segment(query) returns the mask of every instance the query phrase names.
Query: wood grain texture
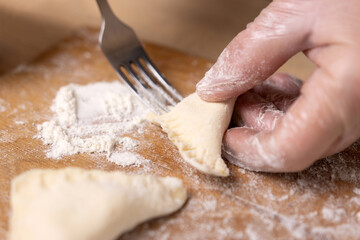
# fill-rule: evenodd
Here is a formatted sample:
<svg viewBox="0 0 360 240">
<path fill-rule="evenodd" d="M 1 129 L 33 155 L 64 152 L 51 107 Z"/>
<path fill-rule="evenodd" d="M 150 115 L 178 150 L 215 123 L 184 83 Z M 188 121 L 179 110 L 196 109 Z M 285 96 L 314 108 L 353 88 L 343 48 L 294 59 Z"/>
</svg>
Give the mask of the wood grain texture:
<svg viewBox="0 0 360 240">
<path fill-rule="evenodd" d="M 182 160 L 177 150 L 158 126 L 148 124 L 143 134 L 133 132 L 130 136 L 143 142 L 137 152 L 151 161 L 150 165 L 121 167 L 110 162 L 102 155 L 80 154 L 64 157 L 59 160 L 45 158 L 48 146 L 44 146 L 40 140 L 34 138 L 37 132 L 36 125 L 50 119 L 52 115 L 50 108 L 52 101 L 60 87 L 71 83 L 84 84 L 100 81 L 113 81 L 116 76 L 96 44 L 97 30 L 84 29 L 55 47 L 30 64 L 20 66 L 12 72 L 0 78 L 0 239 L 5 239 L 10 211 L 9 202 L 10 181 L 17 175 L 32 168 L 63 168 L 69 166 L 74 166 L 90 169 L 118 170 L 133 173 L 143 173 L 179 177 L 183 180 L 189 191 L 189 199 L 183 208 L 174 214 L 144 223 L 124 235 L 119 239 L 357 239 L 360 235 L 360 144 L 356 143 L 340 154 L 318 161 L 314 166 L 300 173 L 286 174 L 269 174 L 249 172 L 229 164 L 230 176 L 226 178 L 210 177 L 197 171 Z M 172 50 L 146 43 L 145 47 L 158 67 L 175 87 L 185 95 L 194 91 L 195 84 L 203 75 L 212 63 L 206 60 L 194 57 Z"/>
</svg>

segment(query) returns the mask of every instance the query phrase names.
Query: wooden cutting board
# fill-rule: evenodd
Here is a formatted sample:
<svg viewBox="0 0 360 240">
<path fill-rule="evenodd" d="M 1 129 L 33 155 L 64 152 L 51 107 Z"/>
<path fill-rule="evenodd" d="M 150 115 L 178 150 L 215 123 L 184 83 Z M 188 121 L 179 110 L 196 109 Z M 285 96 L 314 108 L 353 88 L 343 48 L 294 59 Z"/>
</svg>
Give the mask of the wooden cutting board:
<svg viewBox="0 0 360 240">
<path fill-rule="evenodd" d="M 16 175 L 33 168 L 63 168 L 69 166 L 74 166 L 90 169 L 118 170 L 135 173 L 147 173 L 165 176 L 173 176 L 182 178 L 189 191 L 189 199 L 183 208 L 172 215 L 143 223 L 131 231 L 123 235 L 120 239 L 348 239 L 360 239 L 360 144 L 356 143 L 344 152 L 320 161 L 304 172 L 289 174 L 270 174 L 249 172 L 229 164 L 231 175 L 226 178 L 211 177 L 200 173 L 183 161 L 176 149 L 159 127 L 148 124 L 144 134 L 135 133 L 131 136 L 142 142 L 138 152 L 151 161 L 150 167 L 136 166 L 122 167 L 107 161 L 104 156 L 83 154 L 72 155 L 58 160 L 46 158 L 45 151 L 49 148 L 33 137 L 37 134 L 36 125 L 51 118 L 50 105 L 60 87 L 71 83 L 84 84 L 100 81 L 113 81 L 117 77 L 97 46 L 97 30 L 83 29 L 44 54 L 31 64 L 20 66 L 12 72 L 0 78 L 0 239 L 5 239 L 7 232 L 10 212 L 9 201 L 10 182 Z M 212 64 L 206 60 L 154 45 L 146 44 L 146 49 L 158 67 L 175 87 L 184 95 L 194 92 L 195 84 Z"/>
</svg>

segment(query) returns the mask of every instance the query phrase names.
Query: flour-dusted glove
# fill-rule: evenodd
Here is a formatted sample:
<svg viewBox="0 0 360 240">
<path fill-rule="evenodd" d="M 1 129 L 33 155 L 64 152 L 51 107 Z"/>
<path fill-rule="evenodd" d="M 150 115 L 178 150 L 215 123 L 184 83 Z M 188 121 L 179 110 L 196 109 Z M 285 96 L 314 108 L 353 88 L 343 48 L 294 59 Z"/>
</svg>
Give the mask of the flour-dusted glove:
<svg viewBox="0 0 360 240">
<path fill-rule="evenodd" d="M 271 3 L 244 31 L 240 32 L 224 50 L 214 65 L 197 85 L 197 94 L 206 101 L 221 101 L 239 96 L 235 109 L 235 119 L 239 120 L 239 127 L 228 130 L 224 137 L 224 151 L 227 158 L 235 164 L 254 170 L 276 172 L 298 171 L 307 167 L 318 159 L 335 153 L 344 149 L 360 137 L 360 0 L 339 1 L 335 0 L 279 0 Z M 302 51 L 318 66 L 308 80 L 303 84 L 295 78 L 286 74 L 272 74 L 293 55 Z"/>
</svg>

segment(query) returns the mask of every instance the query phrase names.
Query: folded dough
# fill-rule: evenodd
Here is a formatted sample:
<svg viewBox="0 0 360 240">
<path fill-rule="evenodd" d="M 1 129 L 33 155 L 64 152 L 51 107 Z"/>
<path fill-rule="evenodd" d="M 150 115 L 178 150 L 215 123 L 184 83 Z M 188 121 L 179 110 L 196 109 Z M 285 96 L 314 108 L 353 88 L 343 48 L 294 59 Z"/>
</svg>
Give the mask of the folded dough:
<svg viewBox="0 0 360 240">
<path fill-rule="evenodd" d="M 159 177 L 146 175 L 132 176 L 117 172 L 107 172 L 99 170 L 85 170 L 78 168 L 68 168 L 60 170 L 32 170 L 17 177 L 12 183 L 11 201 L 12 213 L 10 224 L 10 239 L 15 240 L 80 240 L 113 239 L 122 233 L 134 227 L 142 221 L 170 213 L 178 209 L 183 205 L 187 194 L 181 180 L 170 177 Z"/>
<path fill-rule="evenodd" d="M 160 116 L 154 118 L 155 122 L 159 123 L 170 139 L 178 148 L 182 157 L 190 164 L 204 173 L 220 176 L 229 176 L 229 171 L 221 156 L 221 148 L 223 135 L 228 126 L 231 119 L 233 109 L 235 100 L 233 99 L 226 102 L 217 103 L 213 103 L 202 101 L 195 92 L 184 99 L 169 112 Z"/>
</svg>

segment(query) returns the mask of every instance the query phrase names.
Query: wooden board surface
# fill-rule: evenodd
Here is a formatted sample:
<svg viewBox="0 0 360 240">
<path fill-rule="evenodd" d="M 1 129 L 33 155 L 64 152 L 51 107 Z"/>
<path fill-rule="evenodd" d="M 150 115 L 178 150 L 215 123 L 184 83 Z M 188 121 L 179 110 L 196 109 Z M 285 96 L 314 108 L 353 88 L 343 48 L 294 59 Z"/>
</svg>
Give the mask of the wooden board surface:
<svg viewBox="0 0 360 240">
<path fill-rule="evenodd" d="M 96 45 L 97 30 L 83 29 L 71 38 L 64 41 L 29 65 L 20 66 L 14 71 L 0 78 L 0 239 L 4 239 L 8 230 L 10 181 L 17 175 L 32 168 L 61 168 L 69 166 L 76 166 L 89 169 L 117 170 L 134 173 L 145 173 L 163 176 L 176 176 L 183 180 L 189 192 L 189 199 L 183 208 L 174 214 L 144 223 L 122 236 L 121 239 L 311 239 L 359 239 L 360 232 L 360 144 L 356 143 L 348 149 L 341 153 L 320 161 L 306 171 L 290 174 L 270 174 L 250 172 L 228 164 L 231 174 L 226 178 L 211 177 L 200 173 L 183 161 L 175 147 L 158 127 L 148 124 L 143 134 L 133 132 L 132 137 L 142 142 L 138 152 L 151 161 L 150 165 L 121 167 L 110 162 L 102 155 L 80 154 L 64 157 L 59 160 L 47 159 L 45 151 L 49 148 L 33 137 L 37 134 L 36 125 L 51 118 L 50 105 L 60 87 L 71 83 L 84 84 L 100 81 L 113 81 L 117 77 Z M 203 59 L 192 57 L 179 52 L 146 43 L 146 48 L 156 64 L 173 85 L 184 95 L 194 92 L 195 84 L 203 75 L 212 63 Z"/>
</svg>

